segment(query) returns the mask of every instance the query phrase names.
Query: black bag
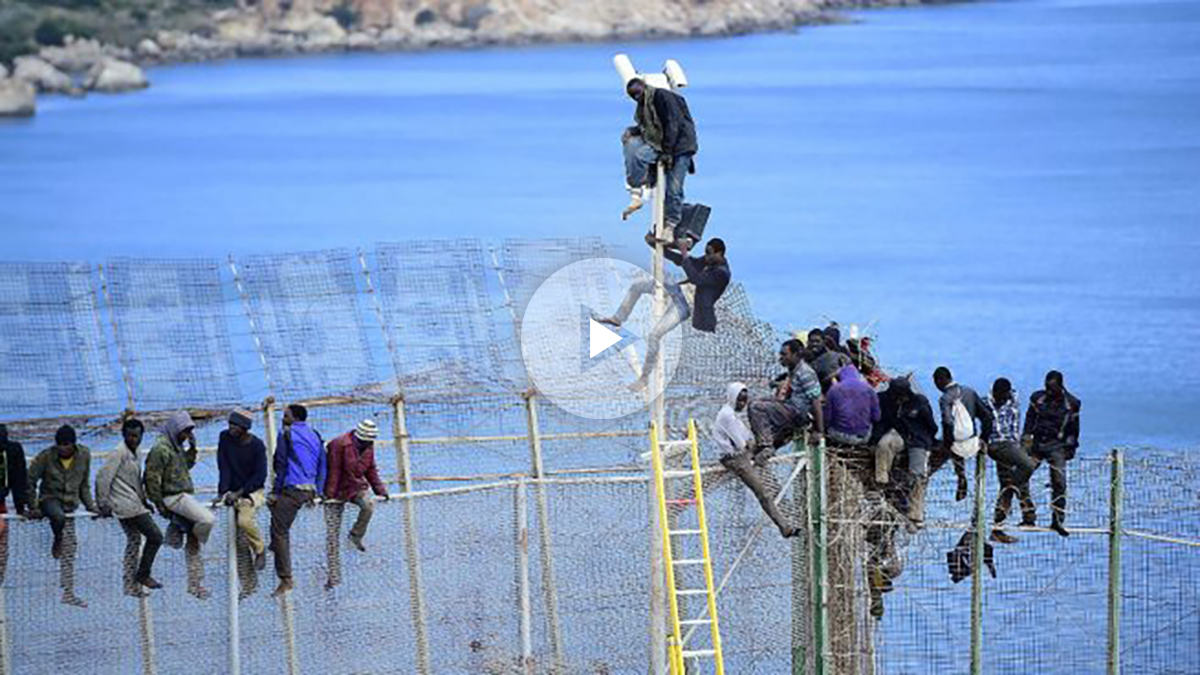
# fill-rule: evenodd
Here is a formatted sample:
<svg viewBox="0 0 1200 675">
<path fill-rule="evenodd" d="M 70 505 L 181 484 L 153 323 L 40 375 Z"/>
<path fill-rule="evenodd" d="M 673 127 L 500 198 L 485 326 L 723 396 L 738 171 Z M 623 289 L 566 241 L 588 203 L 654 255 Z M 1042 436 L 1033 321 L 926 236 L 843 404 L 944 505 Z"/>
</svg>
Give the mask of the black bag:
<svg viewBox="0 0 1200 675">
<path fill-rule="evenodd" d="M 686 236 L 692 240 L 693 245 L 701 241 L 712 209 L 704 204 L 685 204 L 682 209 L 682 218 L 674 233 L 677 239 Z"/>
</svg>

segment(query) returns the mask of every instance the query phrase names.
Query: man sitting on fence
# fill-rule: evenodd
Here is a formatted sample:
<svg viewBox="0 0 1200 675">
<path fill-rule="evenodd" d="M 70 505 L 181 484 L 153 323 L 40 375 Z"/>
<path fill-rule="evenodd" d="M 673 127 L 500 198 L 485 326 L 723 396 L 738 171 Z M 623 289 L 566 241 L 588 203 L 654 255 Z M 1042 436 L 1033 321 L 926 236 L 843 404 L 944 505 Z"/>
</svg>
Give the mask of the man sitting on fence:
<svg viewBox="0 0 1200 675">
<path fill-rule="evenodd" d="M 63 425 L 56 432 L 54 445 L 40 452 L 29 466 L 30 487 L 36 506 L 35 517 L 45 517 L 49 520 L 53 534 L 52 557 L 60 560 L 60 585 L 63 591 L 62 603 L 85 608 L 88 604 L 74 593 L 74 564 L 77 548 L 74 523 L 68 524 L 68 516 L 82 503 L 89 512 L 99 513 L 94 501 L 89 483 L 90 475 L 90 452 L 87 447 L 77 443 L 76 432 L 70 425 Z"/>
<path fill-rule="evenodd" d="M 878 396 L 875 392 L 864 380 L 854 365 L 846 365 L 840 369 L 835 377 L 835 382 L 830 388 L 826 397 L 825 416 L 829 441 L 850 448 L 855 448 L 866 445 L 871 438 L 873 425 L 880 421 L 881 414 Z"/>
<path fill-rule="evenodd" d="M 683 214 L 684 184 L 687 175 L 694 172 L 694 157 L 698 149 L 696 129 L 684 97 L 672 91 L 647 85 L 644 80 L 635 77 L 626 84 L 627 95 L 637 103 L 635 114 L 635 126 L 627 128 L 622 135 L 627 187 L 631 195 L 631 202 L 621 215 L 624 220 L 642 205 L 642 189 L 657 178 L 651 175 L 657 162 L 662 162 L 666 177 L 664 208 L 665 231 L 664 238 L 668 244 L 676 241 L 675 227 L 681 222 Z"/>
<path fill-rule="evenodd" d="M 1017 392 L 1013 389 L 1010 381 L 1002 377 L 994 382 L 991 394 L 982 401 L 995 419 L 992 434 L 987 439 L 988 456 L 995 460 L 997 477 L 1000 489 L 995 508 L 991 540 L 1011 545 L 1017 539 L 1002 530 L 1010 508 L 1013 496 L 1018 495 L 1023 515 L 1022 526 L 1031 526 L 1035 524 L 1036 512 L 1030 493 L 1030 478 L 1037 465 L 1021 445 L 1020 411 Z"/>
<path fill-rule="evenodd" d="M 188 592 L 199 599 L 207 599 L 211 593 L 203 586 L 204 570 L 200 550 L 207 541 L 215 524 L 215 514 L 194 497 L 194 487 L 190 472 L 197 462 L 198 452 L 194 435 L 194 424 L 187 411 L 177 411 L 169 415 L 163 427 L 163 431 L 148 455 L 145 468 L 146 493 L 161 515 L 169 519 L 176 515 L 190 523 L 191 529 L 187 537 L 186 553 L 188 576 Z M 179 528 L 173 521 L 170 527 Z"/>
<path fill-rule="evenodd" d="M 720 238 L 712 238 L 707 243 L 704 256 L 690 256 L 690 239 L 681 240 L 681 253 L 666 249 L 663 256 L 683 268 L 687 278 L 682 282 L 665 284 L 668 305 L 663 315 L 646 338 L 647 352 L 640 377 L 629 389 L 634 390 L 645 389 L 656 364 L 662 338 L 692 316 L 692 325 L 696 330 L 712 333 L 716 331 L 717 321 L 715 306 L 730 282 L 731 272 L 725 256 L 726 250 L 725 244 Z M 653 293 L 656 282 L 647 278 L 632 285 L 615 316 L 596 319 L 602 323 L 619 326 L 627 320 L 641 296 Z M 695 310 L 694 317 L 681 287 L 686 284 L 694 285 L 694 300 Z"/>
<path fill-rule="evenodd" d="M 28 511 L 28 481 L 26 461 L 23 448 L 20 443 L 10 440 L 7 426 L 0 423 L 0 462 L 0 584 L 4 582 L 8 560 L 8 525 L 3 515 L 7 513 L 6 501 L 10 491 L 13 498 L 14 506 L 18 515 L 25 516 Z"/>
<path fill-rule="evenodd" d="M 778 493 L 764 457 L 760 466 L 754 461 L 758 456 L 758 448 L 752 433 L 738 415 L 749 406 L 749 389 L 739 381 L 728 385 L 726 395 L 726 403 L 719 412 L 713 427 L 712 436 L 717 445 L 721 463 L 747 486 L 757 498 L 764 511 L 776 525 L 784 538 L 794 536 L 797 532 L 775 504 L 775 498 Z"/>
<path fill-rule="evenodd" d="M 852 364 L 851 359 L 836 348 L 836 342 L 821 329 L 815 328 L 808 333 L 804 357 L 805 361 L 810 365 L 818 377 L 823 392 L 828 392 L 834 381 L 835 376 L 844 367 Z"/>
<path fill-rule="evenodd" d="M 328 547 L 330 574 L 327 589 L 340 584 L 340 552 L 338 544 L 344 506 L 347 502 L 355 504 L 359 510 L 357 519 L 349 534 L 349 540 L 359 551 L 366 552 L 363 540 L 374 511 L 374 501 L 371 491 L 386 501 L 390 498 L 386 486 L 379 476 L 374 454 L 374 443 L 378 435 L 377 425 L 371 419 L 364 419 L 352 432 L 346 432 L 328 443 L 329 469 L 325 493 L 327 499 L 337 501 L 327 505 Z"/>
<path fill-rule="evenodd" d="M 278 435 L 273 461 L 274 481 L 267 502 L 271 512 L 271 535 L 270 548 L 274 555 L 274 564 L 279 583 L 272 596 L 277 597 L 294 589 L 290 544 L 290 530 L 301 507 L 312 507 L 319 492 L 323 491 L 326 481 L 326 455 L 322 439 L 316 431 L 307 425 L 307 409 L 298 403 L 286 406 L 283 417 L 284 428 Z"/>
<path fill-rule="evenodd" d="M 1067 499 L 1066 462 L 1074 458 L 1079 442 L 1079 419 L 1081 404 L 1079 400 L 1065 389 L 1062 373 L 1052 370 L 1045 376 L 1045 389 L 1034 393 L 1027 412 L 1024 433 L 1023 444 L 1037 462 L 1049 461 L 1052 495 L 1052 529 L 1065 538 L 1069 534 L 1064 525 Z"/>
<path fill-rule="evenodd" d="M 783 343 L 779 355 L 779 362 L 787 371 L 778 379 L 773 398 L 760 398 L 750 401 L 748 410 L 750 423 L 760 452 L 767 451 L 766 456 L 770 456 L 770 451 L 789 442 L 797 432 L 812 426 L 818 438 L 824 433 L 824 423 L 821 388 L 816 374 L 808 364 L 803 361 L 803 347 L 798 340 L 792 339 Z"/>
<path fill-rule="evenodd" d="M 266 449 L 263 441 L 250 432 L 253 421 L 251 413 L 244 410 L 235 410 L 229 415 L 228 428 L 219 435 L 217 459 L 219 472 L 218 493 L 225 506 L 236 509 L 237 527 L 244 536 L 253 558 L 254 571 L 265 569 L 265 543 L 257 522 L 257 511 L 265 503 L 263 492 L 267 474 Z M 255 573 L 244 575 L 249 587 L 257 586 Z M 252 588 L 243 587 L 243 592 L 252 592 Z"/>
<path fill-rule="evenodd" d="M 872 429 L 872 441 L 875 446 L 875 481 L 878 486 L 890 484 L 890 476 L 894 458 L 907 449 L 908 467 L 908 480 L 904 491 L 910 497 L 917 480 L 922 478 L 929 449 L 933 447 L 937 431 L 937 425 L 928 399 L 923 395 L 913 391 L 909 377 L 896 377 L 889 381 L 888 388 L 879 395 L 881 419 Z M 919 522 L 912 508 L 912 501 L 909 497 L 908 514 L 911 521 Z"/>
<path fill-rule="evenodd" d="M 965 469 L 965 459 L 975 456 L 983 446 L 982 439 L 990 438 L 993 428 L 993 417 L 972 388 L 956 383 L 949 369 L 943 366 L 936 368 L 933 377 L 935 385 L 942 394 L 939 399 L 943 435 L 941 444 L 929 454 L 926 478 L 914 487 L 913 498 L 916 503 L 917 513 L 923 520 L 925 488 L 929 480 L 948 460 L 952 461 L 957 481 L 955 500 L 960 501 L 967 497 L 968 485 Z M 977 419 L 979 423 L 978 429 L 975 423 Z"/>
<path fill-rule="evenodd" d="M 122 439 L 96 476 L 96 502 L 103 515 L 117 517 L 127 540 L 123 565 L 125 594 L 137 597 L 144 596 L 143 588 L 158 589 L 163 586 L 151 576 L 153 563 L 163 542 L 163 534 L 153 520 L 144 486 L 141 466 L 137 454 L 144 435 L 144 424 L 136 418 L 129 418 L 122 424 Z"/>
</svg>

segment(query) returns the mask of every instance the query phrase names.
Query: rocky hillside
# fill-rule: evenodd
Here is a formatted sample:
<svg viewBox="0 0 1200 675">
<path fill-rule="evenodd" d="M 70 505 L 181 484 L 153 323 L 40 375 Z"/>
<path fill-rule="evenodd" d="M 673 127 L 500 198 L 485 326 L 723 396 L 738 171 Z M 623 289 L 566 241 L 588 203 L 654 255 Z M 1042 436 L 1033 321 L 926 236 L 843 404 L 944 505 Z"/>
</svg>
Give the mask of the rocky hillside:
<svg viewBox="0 0 1200 675">
<path fill-rule="evenodd" d="M 137 65 L 251 56 L 278 55 L 346 50 L 412 50 L 487 45 L 717 35 L 788 29 L 799 24 L 836 20 L 835 10 L 850 7 L 921 4 L 921 0 L 493 0 L 0 0 L 0 60 L 13 70 L 6 83 L 0 70 L 0 115 L 32 114 L 28 88 L 13 81 L 28 83 L 40 92 L 80 94 L 86 91 L 126 91 L 148 85 Z"/>
</svg>

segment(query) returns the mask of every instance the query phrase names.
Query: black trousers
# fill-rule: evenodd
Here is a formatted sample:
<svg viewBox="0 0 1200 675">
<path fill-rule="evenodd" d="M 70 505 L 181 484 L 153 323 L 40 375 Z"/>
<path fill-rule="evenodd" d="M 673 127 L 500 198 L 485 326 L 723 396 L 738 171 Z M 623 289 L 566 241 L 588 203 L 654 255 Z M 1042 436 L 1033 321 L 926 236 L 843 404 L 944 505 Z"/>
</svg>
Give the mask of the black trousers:
<svg viewBox="0 0 1200 675">
<path fill-rule="evenodd" d="M 131 585 L 151 575 L 152 566 L 163 541 L 163 534 L 149 514 L 142 514 L 135 517 L 122 519 L 119 521 L 127 539 L 124 566 L 127 585 Z"/>
<path fill-rule="evenodd" d="M 287 486 L 282 492 L 271 507 L 270 543 L 269 547 L 274 554 L 274 561 L 276 573 L 281 580 L 292 578 L 292 568 L 290 550 L 290 530 L 300 509 L 314 499 L 313 493 Z"/>
<path fill-rule="evenodd" d="M 1033 459 L 1039 463 L 1044 460 L 1050 464 L 1050 477 L 1052 496 L 1051 506 L 1053 518 L 1060 522 L 1064 521 L 1067 503 L 1067 484 L 1066 465 L 1069 454 L 1073 454 L 1072 450 L 1062 443 L 1056 441 L 1035 444 L 1032 450 Z"/>
</svg>

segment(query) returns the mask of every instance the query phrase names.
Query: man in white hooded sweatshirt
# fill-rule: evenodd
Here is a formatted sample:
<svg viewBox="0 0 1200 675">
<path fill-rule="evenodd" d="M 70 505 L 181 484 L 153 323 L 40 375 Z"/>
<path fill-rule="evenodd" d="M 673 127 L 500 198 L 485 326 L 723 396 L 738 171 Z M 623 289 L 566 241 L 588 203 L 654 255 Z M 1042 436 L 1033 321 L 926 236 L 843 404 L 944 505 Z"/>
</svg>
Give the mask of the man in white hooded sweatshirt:
<svg viewBox="0 0 1200 675">
<path fill-rule="evenodd" d="M 769 453 L 760 454 L 753 434 L 739 413 L 745 414 L 749 403 L 749 390 L 743 383 L 735 382 L 727 386 L 726 403 L 718 413 L 712 428 L 712 436 L 719 450 L 721 463 L 744 483 L 757 497 L 764 511 L 778 527 L 784 538 L 796 535 L 797 531 L 779 510 L 774 500 L 779 491 L 766 463 Z"/>
</svg>

